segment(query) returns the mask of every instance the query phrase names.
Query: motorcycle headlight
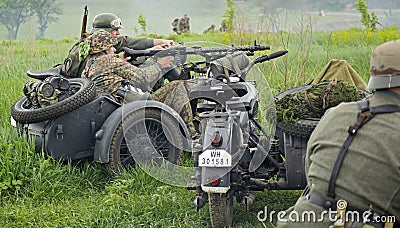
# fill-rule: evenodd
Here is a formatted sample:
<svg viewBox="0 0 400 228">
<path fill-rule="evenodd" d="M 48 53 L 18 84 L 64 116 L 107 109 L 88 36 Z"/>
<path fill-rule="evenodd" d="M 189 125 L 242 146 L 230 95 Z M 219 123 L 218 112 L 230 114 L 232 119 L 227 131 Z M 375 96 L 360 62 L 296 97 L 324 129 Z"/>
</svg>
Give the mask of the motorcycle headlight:
<svg viewBox="0 0 400 228">
<path fill-rule="evenodd" d="M 38 92 L 42 94 L 44 98 L 49 98 L 53 96 L 55 90 L 52 84 L 50 83 L 43 83 L 39 88 Z"/>
</svg>

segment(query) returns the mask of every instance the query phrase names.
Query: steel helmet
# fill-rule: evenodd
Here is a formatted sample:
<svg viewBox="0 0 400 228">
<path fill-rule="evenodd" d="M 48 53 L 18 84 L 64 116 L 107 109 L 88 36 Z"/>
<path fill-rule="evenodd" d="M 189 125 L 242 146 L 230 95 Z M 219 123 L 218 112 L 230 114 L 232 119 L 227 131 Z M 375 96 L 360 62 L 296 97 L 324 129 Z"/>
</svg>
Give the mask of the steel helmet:
<svg viewBox="0 0 400 228">
<path fill-rule="evenodd" d="M 122 25 L 121 19 L 119 18 L 115 15 L 111 13 L 103 13 L 95 16 L 93 20 L 92 29 L 91 33 L 95 33 L 94 32 L 102 29 L 107 31 L 110 32 L 113 30 L 117 30 L 123 28 Z"/>
<path fill-rule="evenodd" d="M 387 88 L 400 87 L 400 40 L 386 42 L 379 46 L 373 51 L 370 62 L 370 77 L 368 85 L 368 89 L 383 89 Z"/>
<path fill-rule="evenodd" d="M 87 41 L 90 45 L 90 49 L 89 54 L 93 54 L 100 53 L 100 52 L 108 50 L 108 49 L 116 44 L 117 40 L 116 38 L 112 36 L 109 32 L 102 30 L 101 30 L 94 33 L 87 38 Z"/>
</svg>

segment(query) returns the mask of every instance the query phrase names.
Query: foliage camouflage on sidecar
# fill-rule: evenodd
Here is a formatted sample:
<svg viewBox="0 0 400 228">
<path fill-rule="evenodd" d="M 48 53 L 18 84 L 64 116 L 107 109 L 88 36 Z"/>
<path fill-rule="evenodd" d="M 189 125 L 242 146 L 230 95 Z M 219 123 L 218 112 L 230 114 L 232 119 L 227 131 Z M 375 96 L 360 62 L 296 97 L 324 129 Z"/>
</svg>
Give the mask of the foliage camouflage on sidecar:
<svg viewBox="0 0 400 228">
<path fill-rule="evenodd" d="M 281 98 L 276 100 L 276 106 L 277 122 L 292 122 L 294 123 L 301 119 L 318 119 L 322 117 L 326 110 L 337 105 L 342 102 L 347 102 L 356 101 L 366 97 L 367 93 L 351 85 L 344 81 L 330 80 L 324 80 L 318 84 L 309 86 L 309 88 L 288 94 Z"/>
<path fill-rule="evenodd" d="M 295 123 L 300 120 L 308 119 L 319 120 L 324 114 L 326 110 L 337 105 L 342 102 L 348 102 L 360 100 L 370 94 L 366 90 L 366 84 L 358 74 L 346 60 L 341 60 L 333 59 L 328 62 L 318 75 L 309 85 L 305 85 L 288 90 L 281 93 L 276 96 L 276 110 L 278 123 Z"/>
</svg>

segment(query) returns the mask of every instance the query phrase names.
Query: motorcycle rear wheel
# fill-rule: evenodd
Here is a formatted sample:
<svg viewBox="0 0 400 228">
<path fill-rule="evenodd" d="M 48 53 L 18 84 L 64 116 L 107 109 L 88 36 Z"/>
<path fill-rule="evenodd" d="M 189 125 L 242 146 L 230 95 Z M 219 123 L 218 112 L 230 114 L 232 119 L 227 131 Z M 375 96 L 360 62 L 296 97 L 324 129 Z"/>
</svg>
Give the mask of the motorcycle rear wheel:
<svg viewBox="0 0 400 228">
<path fill-rule="evenodd" d="M 63 100 L 52 105 L 47 106 L 42 108 L 31 108 L 27 107 L 28 100 L 25 96 L 20 99 L 12 106 L 11 111 L 11 115 L 17 122 L 24 123 L 35 123 L 56 118 L 77 109 L 93 100 L 97 96 L 94 83 L 90 79 L 84 78 L 76 78 L 74 79 L 69 79 L 70 85 L 70 89 L 73 93 L 72 95 Z"/>
<path fill-rule="evenodd" d="M 233 195 L 228 193 L 208 193 L 209 201 L 209 208 L 210 216 L 212 227 L 229 227 L 232 225 L 233 215 Z"/>
<path fill-rule="evenodd" d="M 120 175 L 124 169 L 129 169 L 134 167 L 136 163 L 129 150 L 127 143 L 125 140 L 124 129 L 126 134 L 135 134 L 135 131 L 143 132 L 143 128 L 145 125 L 151 143 L 157 151 L 163 158 L 172 163 L 177 164 L 179 160 L 182 150 L 173 145 L 179 145 L 182 149 L 183 142 L 182 138 L 175 137 L 173 143 L 167 140 L 164 130 L 165 129 L 171 133 L 168 134 L 179 135 L 180 130 L 176 121 L 172 116 L 162 114 L 160 109 L 152 108 L 138 110 L 128 114 L 124 119 L 124 125 L 122 122 L 119 124 L 112 137 L 109 153 L 108 173 L 112 176 Z"/>
</svg>

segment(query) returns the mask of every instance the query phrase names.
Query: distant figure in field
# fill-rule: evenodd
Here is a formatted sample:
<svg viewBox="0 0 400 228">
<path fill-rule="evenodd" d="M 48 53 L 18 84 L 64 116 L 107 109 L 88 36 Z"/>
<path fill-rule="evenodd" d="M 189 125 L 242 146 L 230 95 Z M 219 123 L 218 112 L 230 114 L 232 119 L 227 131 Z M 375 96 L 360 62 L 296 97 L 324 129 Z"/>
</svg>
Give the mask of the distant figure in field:
<svg viewBox="0 0 400 228">
<path fill-rule="evenodd" d="M 215 27 L 217 27 L 213 24 L 202 32 L 204 33 L 202 34 L 205 34 L 209 32 L 215 31 Z"/>
<path fill-rule="evenodd" d="M 182 18 L 179 21 L 179 29 L 181 32 L 182 33 L 190 33 L 190 18 L 186 16 L 188 15 L 186 14 L 184 14 Z"/>
<path fill-rule="evenodd" d="M 190 33 L 190 18 L 186 16 L 188 15 L 186 14 L 185 14 L 180 18 L 175 18 L 172 23 L 172 27 L 173 32 L 174 32 L 179 35 L 183 33 Z"/>
<path fill-rule="evenodd" d="M 223 21 L 222 19 L 221 26 L 219 29 L 220 32 L 226 32 L 227 30 L 227 24 L 225 18 Z"/>
<path fill-rule="evenodd" d="M 179 20 L 179 18 L 175 18 L 172 23 L 172 28 L 173 32 L 178 34 L 179 36 L 181 33 L 178 28 Z"/>
</svg>

